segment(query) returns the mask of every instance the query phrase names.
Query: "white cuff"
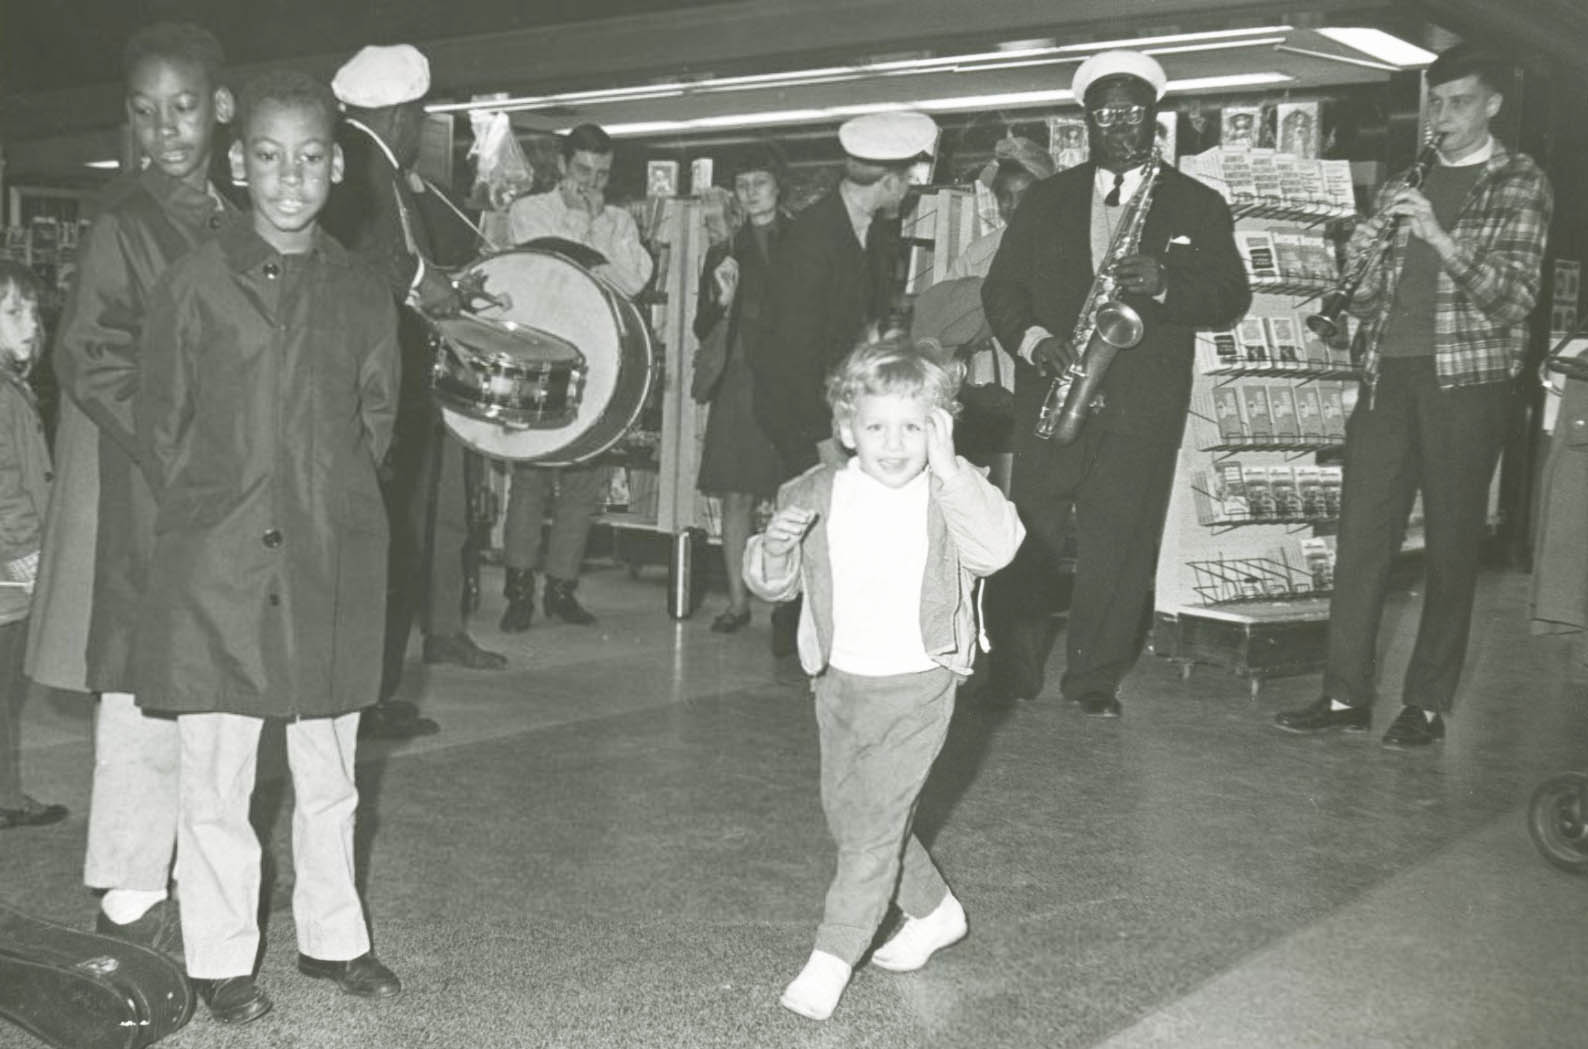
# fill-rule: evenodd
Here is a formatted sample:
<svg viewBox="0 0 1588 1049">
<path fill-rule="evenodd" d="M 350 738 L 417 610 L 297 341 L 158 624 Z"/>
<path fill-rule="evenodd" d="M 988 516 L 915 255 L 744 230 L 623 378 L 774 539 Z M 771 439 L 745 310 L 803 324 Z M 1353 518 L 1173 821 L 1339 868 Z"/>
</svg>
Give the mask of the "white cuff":
<svg viewBox="0 0 1588 1049">
<path fill-rule="evenodd" d="M 1035 346 L 1044 339 L 1052 337 L 1052 333 L 1040 326 L 1034 325 L 1026 330 L 1017 350 L 1017 355 L 1027 363 L 1034 364 L 1033 353 Z"/>
</svg>

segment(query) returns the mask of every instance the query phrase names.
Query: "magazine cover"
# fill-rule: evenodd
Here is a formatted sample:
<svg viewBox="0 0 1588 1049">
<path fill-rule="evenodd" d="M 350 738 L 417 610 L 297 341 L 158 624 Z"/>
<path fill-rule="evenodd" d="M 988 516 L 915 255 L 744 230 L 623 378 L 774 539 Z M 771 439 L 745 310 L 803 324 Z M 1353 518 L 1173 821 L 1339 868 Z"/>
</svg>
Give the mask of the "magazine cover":
<svg viewBox="0 0 1588 1049">
<path fill-rule="evenodd" d="M 1318 157 L 1319 131 L 1319 104 L 1316 100 L 1296 102 L 1280 102 L 1275 106 L 1276 144 L 1279 151 L 1301 158 L 1314 158 Z"/>
</svg>

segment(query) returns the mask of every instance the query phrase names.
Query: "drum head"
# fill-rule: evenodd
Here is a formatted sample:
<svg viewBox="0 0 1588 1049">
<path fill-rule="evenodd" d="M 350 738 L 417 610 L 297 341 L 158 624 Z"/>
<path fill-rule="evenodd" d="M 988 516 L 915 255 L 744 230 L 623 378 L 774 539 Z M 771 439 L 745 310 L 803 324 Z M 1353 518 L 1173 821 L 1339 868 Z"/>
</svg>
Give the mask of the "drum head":
<svg viewBox="0 0 1588 1049">
<path fill-rule="evenodd" d="M 486 257 L 468 268 L 484 275 L 484 291 L 501 303 L 477 310 L 478 319 L 533 329 L 575 347 L 584 359 L 583 388 L 572 419 L 559 428 L 513 429 L 442 404 L 444 422 L 461 441 L 490 457 L 565 465 L 597 456 L 620 440 L 638 417 L 651 381 L 651 350 L 649 336 L 635 307 L 605 282 L 559 254 L 527 248 Z"/>
</svg>

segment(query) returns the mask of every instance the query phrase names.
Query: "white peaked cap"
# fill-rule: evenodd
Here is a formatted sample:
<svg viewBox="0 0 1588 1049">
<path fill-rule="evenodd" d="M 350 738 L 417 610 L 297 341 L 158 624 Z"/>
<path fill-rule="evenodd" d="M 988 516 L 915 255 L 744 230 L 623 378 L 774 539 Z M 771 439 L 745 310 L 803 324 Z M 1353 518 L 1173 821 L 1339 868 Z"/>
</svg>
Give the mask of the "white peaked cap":
<svg viewBox="0 0 1588 1049">
<path fill-rule="evenodd" d="M 911 160 L 924 155 L 932 155 L 935 151 L 938 128 L 932 118 L 923 113 L 911 111 L 894 111 L 862 115 L 845 122 L 839 129 L 839 139 L 844 152 L 857 160 L 890 163 Z"/>
<path fill-rule="evenodd" d="M 334 94 L 344 105 L 367 109 L 377 109 L 415 101 L 424 97 L 430 86 L 429 63 L 425 56 L 410 44 L 385 46 L 365 46 L 338 69 L 331 84 Z"/>
<path fill-rule="evenodd" d="M 1166 93 L 1167 77 L 1163 67 L 1153 58 L 1140 52 L 1120 49 L 1101 52 L 1090 57 L 1077 68 L 1072 80 L 1072 91 L 1076 102 L 1084 104 L 1087 89 L 1095 82 L 1110 76 L 1123 75 L 1133 76 L 1151 85 L 1158 100 Z"/>
</svg>

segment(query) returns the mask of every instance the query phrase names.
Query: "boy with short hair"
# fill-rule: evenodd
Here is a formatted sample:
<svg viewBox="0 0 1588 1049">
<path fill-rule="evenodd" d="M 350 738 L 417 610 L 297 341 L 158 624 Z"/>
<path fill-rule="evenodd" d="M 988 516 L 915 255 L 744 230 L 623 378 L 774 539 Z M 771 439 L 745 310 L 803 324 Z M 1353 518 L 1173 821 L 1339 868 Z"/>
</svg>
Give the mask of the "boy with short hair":
<svg viewBox="0 0 1588 1049">
<path fill-rule="evenodd" d="M 131 399 L 138 381 L 138 350 L 149 291 L 170 263 L 216 231 L 231 208 L 208 179 L 217 126 L 230 120 L 234 99 L 222 81 L 223 50 L 213 34 L 192 23 L 160 22 L 138 30 L 124 46 L 123 67 L 127 124 L 148 166 L 122 175 L 103 193 L 96 219 L 79 247 L 77 276 L 64 311 L 52 356 L 64 396 L 55 444 L 56 472 L 46 517 L 25 665 L 26 675 L 49 687 L 98 693 L 84 882 L 103 891 L 96 931 L 172 953 L 181 953 L 177 907 L 168 894 L 175 837 L 177 798 L 177 733 L 172 719 L 146 715 L 134 701 L 132 643 L 152 541 L 153 500 L 138 469 Z"/>
<path fill-rule="evenodd" d="M 952 412 L 960 376 L 898 339 L 863 345 L 842 361 L 826 382 L 835 438 L 855 453 L 845 466 L 817 465 L 783 486 L 766 532 L 751 539 L 744 561 L 745 582 L 763 599 L 784 602 L 804 592 L 797 642 L 803 668 L 812 676 L 821 751 L 821 799 L 839 859 L 810 961 L 781 997 L 784 1007 L 818 1021 L 829 1017 L 895 896 L 906 918 L 900 930 L 872 956 L 877 965 L 897 972 L 918 969 L 937 951 L 966 935 L 965 913 L 911 830 L 916 801 L 948 731 L 956 686 L 968 674 L 980 633 L 976 610 L 975 582 L 1011 561 L 1025 532 L 1012 504 L 954 449 Z"/>
<path fill-rule="evenodd" d="M 399 993 L 399 980 L 373 956 L 354 877 L 355 751 L 359 710 L 378 698 L 383 623 L 367 613 L 385 593 L 387 527 L 376 471 L 391 437 L 399 379 L 394 306 L 380 278 L 318 227 L 316 218 L 343 166 L 334 138 L 337 106 L 327 86 L 295 70 L 261 73 L 240 94 L 238 138 L 229 151 L 233 177 L 247 183 L 252 212 L 172 267 L 152 297 L 143 345 L 140 395 L 135 405 L 142 459 L 158 502 L 157 537 L 136 661 L 140 691 L 176 717 L 181 759 L 177 868 L 188 971 L 217 1021 L 243 1024 L 271 1008 L 251 975 L 259 943 L 260 846 L 248 819 L 263 718 L 283 718 L 294 793 L 295 920 L 301 973 L 335 980 L 346 993 L 381 998 Z"/>
</svg>

